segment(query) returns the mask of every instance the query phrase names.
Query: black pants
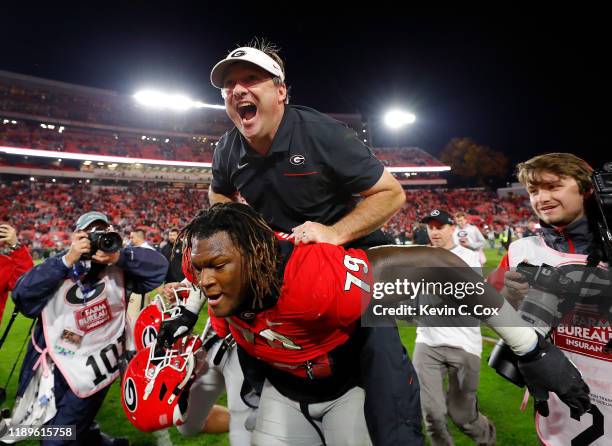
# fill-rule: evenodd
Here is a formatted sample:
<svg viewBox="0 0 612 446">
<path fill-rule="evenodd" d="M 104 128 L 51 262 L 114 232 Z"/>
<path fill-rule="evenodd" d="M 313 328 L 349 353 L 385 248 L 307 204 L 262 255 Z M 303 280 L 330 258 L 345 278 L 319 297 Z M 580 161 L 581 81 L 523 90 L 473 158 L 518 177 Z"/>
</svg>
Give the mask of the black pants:
<svg viewBox="0 0 612 446">
<path fill-rule="evenodd" d="M 368 322 L 373 325 L 387 325 L 385 326 L 361 327 L 359 333 L 361 345 L 360 358 L 361 384 L 365 391 L 365 417 L 372 442 L 375 446 L 408 445 L 423 445 L 421 406 L 420 408 L 420 390 L 417 375 L 410 359 L 401 342 L 398 331 L 392 319 L 384 322 L 376 319 Z M 365 237 L 351 243 L 345 247 L 364 249 L 394 243 L 383 231 L 377 230 Z M 364 315 L 363 321 L 367 322 L 368 317 Z"/>
<path fill-rule="evenodd" d="M 359 335 L 363 338 L 360 358 L 361 372 L 361 383 L 365 390 L 365 417 L 372 442 L 375 446 L 408 445 L 422 445 L 423 441 L 421 421 L 420 392 L 417 375 L 404 347 L 401 343 L 397 327 L 361 327 Z"/>
</svg>

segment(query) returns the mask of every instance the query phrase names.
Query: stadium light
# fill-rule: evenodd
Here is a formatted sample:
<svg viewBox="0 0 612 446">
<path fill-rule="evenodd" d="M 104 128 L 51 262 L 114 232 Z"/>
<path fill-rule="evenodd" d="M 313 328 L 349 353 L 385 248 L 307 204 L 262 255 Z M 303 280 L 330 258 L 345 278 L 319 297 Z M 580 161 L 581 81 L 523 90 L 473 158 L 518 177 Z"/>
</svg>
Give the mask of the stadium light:
<svg viewBox="0 0 612 446">
<path fill-rule="evenodd" d="M 416 118 L 414 114 L 399 109 L 395 109 L 387 112 L 384 117 L 385 124 L 389 127 L 393 129 L 398 129 L 408 124 L 411 124 L 415 122 Z"/>
<path fill-rule="evenodd" d="M 226 109 L 223 105 L 209 104 L 199 101 L 195 101 L 186 96 L 178 94 L 169 94 L 153 90 L 141 90 L 133 95 L 134 99 L 139 103 L 147 107 L 162 109 L 168 109 L 179 112 L 182 112 L 192 108 Z"/>
</svg>

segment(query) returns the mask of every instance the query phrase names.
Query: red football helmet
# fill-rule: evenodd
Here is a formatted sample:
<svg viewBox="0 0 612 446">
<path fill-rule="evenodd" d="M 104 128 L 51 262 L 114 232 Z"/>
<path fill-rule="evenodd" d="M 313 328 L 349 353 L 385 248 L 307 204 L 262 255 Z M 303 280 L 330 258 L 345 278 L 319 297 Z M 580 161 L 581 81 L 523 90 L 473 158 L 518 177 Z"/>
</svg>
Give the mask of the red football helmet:
<svg viewBox="0 0 612 446">
<path fill-rule="evenodd" d="M 138 429 L 145 432 L 150 432 L 182 424 L 186 413 L 189 387 L 195 378 L 196 370 L 196 353 L 202 348 L 202 341 L 198 336 L 189 335 L 176 341 L 172 348 L 157 356 L 155 352 L 155 342 L 137 353 L 131 360 L 122 381 L 122 404 L 129 421 Z"/>
<path fill-rule="evenodd" d="M 188 287 L 173 289 L 175 296 L 175 304 L 167 307 L 160 295 L 156 296 L 152 303 L 141 310 L 134 324 L 134 343 L 137 352 L 152 344 L 156 339 L 163 321 L 167 320 L 176 315 L 178 304 L 184 304 L 188 298 L 192 289 Z"/>
</svg>

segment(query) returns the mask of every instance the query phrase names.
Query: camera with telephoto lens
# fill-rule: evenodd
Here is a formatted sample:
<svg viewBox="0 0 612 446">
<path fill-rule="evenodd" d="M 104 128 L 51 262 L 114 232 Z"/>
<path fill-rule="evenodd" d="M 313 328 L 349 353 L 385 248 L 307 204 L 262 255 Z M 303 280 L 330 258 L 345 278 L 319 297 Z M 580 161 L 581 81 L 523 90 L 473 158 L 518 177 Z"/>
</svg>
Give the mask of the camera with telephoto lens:
<svg viewBox="0 0 612 446">
<path fill-rule="evenodd" d="M 531 325 L 541 336 L 546 337 L 552 328 L 558 324 L 565 311 L 564 307 L 569 307 L 563 304 L 565 300 L 573 300 L 570 296 L 576 296 L 578 292 L 576 283 L 552 266 L 545 264 L 537 266 L 522 262 L 517 265 L 516 271 L 522 274 L 523 280 L 530 284 L 530 289 L 518 309 L 521 318 Z M 517 365 L 518 357 L 501 339 L 493 350 L 487 363 L 501 376 L 518 386 L 522 388 L 525 384 Z"/>
<path fill-rule="evenodd" d="M 609 264 L 612 260 L 612 233 L 611 229 L 612 223 L 612 161 L 604 164 L 603 168 L 592 173 L 592 181 L 595 201 L 599 212 L 596 223 L 600 237 L 601 245 L 605 258 L 601 260 L 607 260 Z"/>
<path fill-rule="evenodd" d="M 81 256 L 81 260 L 91 260 L 92 256 L 99 250 L 108 253 L 118 252 L 121 248 L 123 243 L 121 236 L 116 232 L 94 231 L 87 234 L 91 244 L 91 248 L 89 253 L 85 253 Z"/>
<path fill-rule="evenodd" d="M 517 265 L 516 270 L 523 276 L 523 280 L 530 284 L 531 289 L 525 297 L 518 310 L 523 320 L 528 322 L 545 337 L 550 329 L 556 326 L 565 313 L 575 305 L 575 299 L 580 293 L 579 285 L 556 268 L 546 264 L 537 266 L 522 262 Z"/>
</svg>

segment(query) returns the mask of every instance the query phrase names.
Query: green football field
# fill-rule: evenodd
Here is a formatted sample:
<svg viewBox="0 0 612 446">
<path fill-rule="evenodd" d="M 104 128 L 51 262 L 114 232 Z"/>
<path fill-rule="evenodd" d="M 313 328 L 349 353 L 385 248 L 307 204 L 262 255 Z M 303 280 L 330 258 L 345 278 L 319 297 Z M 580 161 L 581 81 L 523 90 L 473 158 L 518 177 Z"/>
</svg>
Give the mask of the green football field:
<svg viewBox="0 0 612 446">
<path fill-rule="evenodd" d="M 524 390 L 516 387 L 499 377 L 485 364 L 492 347 L 489 343 L 484 344 L 480 385 L 478 393 L 480 410 L 495 423 L 497 429 L 498 445 L 536 445 L 537 441 L 533 424 L 533 414 L 530 408 L 523 413 L 519 409 Z M 127 436 L 133 445 L 155 445 L 155 436 L 142 433 L 131 426 L 124 415 L 120 400 L 120 390 L 117 381 L 112 387 L 97 418 L 104 431 L 113 436 Z M 31 321 L 20 315 L 17 319 L 5 344 L 0 352 L 0 385 L 4 387 L 10 371 L 27 336 Z M 175 429 L 170 429 L 171 441 L 176 445 L 228 445 L 227 435 L 205 435 L 189 438 L 182 438 Z M 404 344 L 411 354 L 414 346 L 415 327 L 400 327 L 400 333 Z M 17 377 L 20 365 L 19 363 L 7 389 L 8 400 L 3 407 L 11 407 L 15 394 Z M 475 443 L 456 429 L 449 420 L 456 445 L 471 445 Z M 496 250 L 487 250 L 488 266 L 494 267 L 500 258 Z M 9 299 L 3 319 L 0 332 L 2 332 L 10 317 L 13 306 Z M 483 328 L 483 335 L 492 337 L 496 336 L 487 328 Z M 21 444 L 38 444 L 34 442 L 24 442 Z"/>
</svg>

